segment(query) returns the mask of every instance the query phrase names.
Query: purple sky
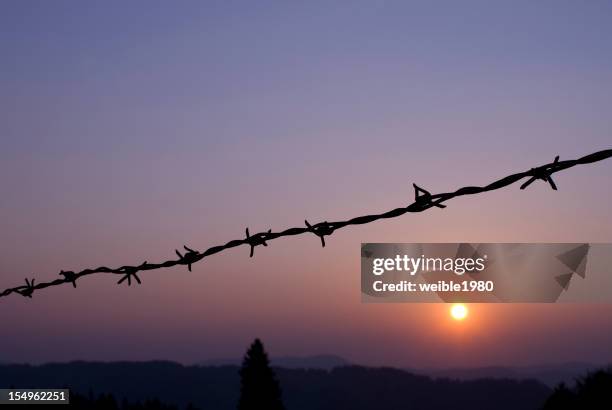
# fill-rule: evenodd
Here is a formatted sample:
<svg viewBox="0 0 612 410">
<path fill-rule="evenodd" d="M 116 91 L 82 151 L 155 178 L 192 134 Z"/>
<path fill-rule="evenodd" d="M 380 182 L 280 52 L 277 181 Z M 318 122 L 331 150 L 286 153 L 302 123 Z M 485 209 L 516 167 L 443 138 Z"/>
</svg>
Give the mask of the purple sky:
<svg viewBox="0 0 612 410">
<path fill-rule="evenodd" d="M 184 244 L 201 249 L 243 236 L 245 225 L 255 231 L 301 225 L 303 220 L 334 220 L 393 208 L 411 201 L 413 181 L 436 192 L 484 182 L 552 160 L 556 154 L 568 159 L 612 146 L 612 3 L 602 2 L 303 2 L 130 2 L 2 1 L 0 13 L 0 288 L 17 285 L 26 277 L 53 279 L 60 270 L 165 260 Z M 67 286 L 39 292 L 31 301 L 15 296 L 0 300 L 0 322 L 4 326 L 0 361 L 127 360 L 170 359 L 187 363 L 215 357 L 238 357 L 254 337 L 262 338 L 272 355 L 338 354 L 360 363 L 402 366 L 469 366 L 575 361 L 612 362 L 612 306 L 564 305 L 476 305 L 466 323 L 450 323 L 445 305 L 361 305 L 358 244 L 362 242 L 611 242 L 612 161 L 570 170 L 555 179 L 561 190 L 553 192 L 543 182 L 522 193 L 516 188 L 453 201 L 447 209 L 340 231 L 322 249 L 316 238 L 304 237 L 275 241 L 248 259 L 248 248 L 237 248 L 195 265 L 192 273 L 179 268 L 143 274 L 142 287 L 118 287 L 115 277 L 90 277 L 80 281 L 78 291 Z"/>
</svg>

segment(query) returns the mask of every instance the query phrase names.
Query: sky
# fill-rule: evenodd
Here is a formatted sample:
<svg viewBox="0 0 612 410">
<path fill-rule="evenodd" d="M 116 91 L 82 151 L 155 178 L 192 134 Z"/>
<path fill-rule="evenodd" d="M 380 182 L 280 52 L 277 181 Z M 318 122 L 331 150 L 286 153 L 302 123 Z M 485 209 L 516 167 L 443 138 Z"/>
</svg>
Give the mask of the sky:
<svg viewBox="0 0 612 410">
<path fill-rule="evenodd" d="M 55 279 L 59 271 L 167 260 L 183 245 L 203 249 L 242 237 L 246 226 L 253 232 L 345 218 L 391 209 L 412 202 L 412 182 L 436 192 L 489 181 L 551 161 L 557 155 L 567 160 L 612 146 L 612 3 L 603 1 L 428 1 L 275 2 L 3 1 L 0 9 L 0 288 L 13 287 L 27 278 Z M 557 193 L 543 183 L 453 200 L 447 208 L 338 231 L 322 249 L 317 238 L 303 236 L 273 241 L 250 257 L 245 246 L 205 259 L 189 272 L 184 267 L 144 273 L 142 286 L 116 286 L 117 278 L 103 275 L 81 279 L 76 290 L 67 285 L 36 292 L 32 301 L 15 295 L 0 300 L 0 321 L 3 325 L 0 362 L 40 362 L 75 360 L 174 360 L 184 363 L 242 355 L 254 337 L 261 338 L 272 356 L 332 353 L 361 364 L 419 367 L 522 365 L 576 361 L 612 362 L 612 306 L 597 304 L 511 305 L 471 305 L 468 320 L 452 322 L 444 304 L 361 304 L 359 247 L 361 242 L 611 242 L 612 161 L 570 169 L 556 177 Z"/>
</svg>

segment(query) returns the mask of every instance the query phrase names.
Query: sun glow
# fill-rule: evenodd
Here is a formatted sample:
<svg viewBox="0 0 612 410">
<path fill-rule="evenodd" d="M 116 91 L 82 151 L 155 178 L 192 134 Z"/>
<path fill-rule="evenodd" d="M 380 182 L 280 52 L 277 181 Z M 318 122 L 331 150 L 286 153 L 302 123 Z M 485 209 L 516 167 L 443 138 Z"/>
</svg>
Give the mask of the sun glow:
<svg viewBox="0 0 612 410">
<path fill-rule="evenodd" d="M 462 304 L 454 304 L 450 309 L 450 314 L 452 318 L 458 321 L 464 320 L 467 316 L 468 314 L 468 310 L 466 306 Z"/>
</svg>

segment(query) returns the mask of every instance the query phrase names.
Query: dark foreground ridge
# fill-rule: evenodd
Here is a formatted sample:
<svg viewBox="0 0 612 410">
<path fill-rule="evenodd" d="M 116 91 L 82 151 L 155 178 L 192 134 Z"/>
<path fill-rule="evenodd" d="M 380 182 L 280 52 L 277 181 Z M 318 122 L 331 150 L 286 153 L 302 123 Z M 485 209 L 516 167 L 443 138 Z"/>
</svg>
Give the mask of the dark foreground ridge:
<svg viewBox="0 0 612 410">
<path fill-rule="evenodd" d="M 331 371 L 275 368 L 280 384 L 285 405 L 288 410 L 334 410 L 341 409 L 364 410 L 406 409 L 435 410 L 447 409 L 460 410 L 469 409 L 524 410 L 539 409 L 551 394 L 550 388 L 535 380 L 520 380 L 486 379 L 462 381 L 446 379 L 434 379 L 391 368 L 373 368 L 358 366 L 345 366 L 332 369 Z M 23 365 L 0 365 L 0 386 L 19 388 L 69 388 L 75 393 L 87 397 L 90 393 L 111 395 L 120 403 L 124 398 L 131 402 L 142 402 L 156 400 L 183 409 L 191 404 L 202 410 L 227 410 L 236 408 L 240 389 L 239 366 L 204 367 L 198 366 L 184 366 L 170 362 L 117 362 L 109 363 L 87 362 L 72 362 L 64 364 L 48 364 L 39 366 Z"/>
<path fill-rule="evenodd" d="M 6 289 L 0 293 L 0 297 L 8 296 L 12 293 L 16 293 L 31 299 L 34 291 L 70 283 L 76 288 L 76 281 L 84 276 L 101 273 L 106 273 L 120 276 L 118 284 L 125 282 L 130 286 L 133 280 L 140 284 L 141 280 L 137 274 L 139 272 L 184 265 L 191 271 L 191 266 L 206 257 L 237 246 L 246 245 L 250 246 L 250 256 L 253 257 L 255 246 L 267 246 L 267 242 L 278 238 L 309 233 L 313 234 L 319 238 L 323 247 L 325 246 L 325 236 L 330 236 L 337 230 L 348 226 L 366 224 L 382 219 L 396 218 L 410 212 L 423 212 L 433 207 L 440 208 L 447 207 L 444 203 L 459 196 L 474 195 L 503 188 L 527 178 L 520 188 L 525 189 L 538 179 L 547 182 L 553 190 L 557 190 L 557 186 L 552 178 L 553 174 L 578 165 L 598 162 L 612 157 L 612 149 L 607 149 L 573 160 L 560 161 L 558 156 L 550 163 L 504 177 L 485 186 L 468 186 L 460 188 L 453 192 L 433 194 L 413 183 L 415 201 L 404 207 L 399 207 L 381 214 L 375 214 L 356 217 L 345 221 L 329 222 L 325 221 L 311 225 L 306 219 L 305 226 L 291 228 L 278 232 L 267 231 L 251 234 L 246 227 L 246 238 L 229 241 L 224 245 L 214 246 L 202 252 L 184 246 L 185 252 L 174 251 L 178 258 L 159 263 L 149 263 L 145 261 L 139 265 L 131 266 L 127 265 L 117 268 L 101 267 L 83 270 L 79 272 L 63 271 L 59 273 L 62 278 L 47 282 L 35 283 L 35 279 L 25 279 L 24 285 Z"/>
</svg>

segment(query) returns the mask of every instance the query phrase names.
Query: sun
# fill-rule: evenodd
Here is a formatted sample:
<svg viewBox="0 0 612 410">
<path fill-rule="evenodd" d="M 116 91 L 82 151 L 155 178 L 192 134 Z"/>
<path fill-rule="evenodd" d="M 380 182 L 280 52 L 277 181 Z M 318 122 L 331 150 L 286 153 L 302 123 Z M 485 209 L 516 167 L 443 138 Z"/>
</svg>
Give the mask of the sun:
<svg viewBox="0 0 612 410">
<path fill-rule="evenodd" d="M 453 304 L 451 308 L 450 309 L 450 314 L 452 318 L 458 321 L 464 320 L 467 316 L 468 315 L 468 311 L 467 307 L 463 304 Z"/>
</svg>

